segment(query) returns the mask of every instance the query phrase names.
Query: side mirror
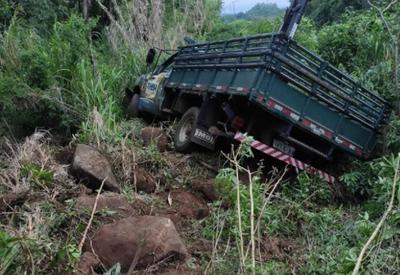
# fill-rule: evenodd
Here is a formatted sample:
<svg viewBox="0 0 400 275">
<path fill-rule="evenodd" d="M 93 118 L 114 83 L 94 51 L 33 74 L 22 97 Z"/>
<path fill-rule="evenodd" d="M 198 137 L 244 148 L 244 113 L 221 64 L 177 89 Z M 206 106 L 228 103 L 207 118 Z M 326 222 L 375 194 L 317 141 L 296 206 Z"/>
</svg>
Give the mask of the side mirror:
<svg viewBox="0 0 400 275">
<path fill-rule="evenodd" d="M 184 37 L 184 41 L 187 47 L 188 46 L 193 45 L 197 43 L 195 40 L 190 37 Z"/>
<path fill-rule="evenodd" d="M 147 65 L 151 65 L 154 61 L 155 56 L 156 54 L 156 50 L 152 48 L 150 49 L 149 50 L 146 57 L 146 61 Z"/>
</svg>

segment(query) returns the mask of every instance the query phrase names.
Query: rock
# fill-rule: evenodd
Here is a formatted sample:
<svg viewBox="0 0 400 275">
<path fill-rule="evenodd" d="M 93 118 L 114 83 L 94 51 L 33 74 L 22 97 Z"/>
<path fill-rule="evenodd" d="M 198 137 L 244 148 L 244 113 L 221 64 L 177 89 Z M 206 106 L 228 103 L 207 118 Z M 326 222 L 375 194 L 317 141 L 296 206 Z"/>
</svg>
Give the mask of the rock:
<svg viewBox="0 0 400 275">
<path fill-rule="evenodd" d="M 108 210 L 116 212 L 119 216 L 126 217 L 133 215 L 138 215 L 137 211 L 133 209 L 127 200 L 123 195 L 108 192 L 100 195 L 97 204 L 96 212 L 105 211 L 103 210 Z M 76 205 L 76 209 L 85 209 L 91 211 L 93 208 L 96 199 L 96 195 L 89 196 L 89 195 L 84 194 L 77 198 Z"/>
<path fill-rule="evenodd" d="M 105 179 L 104 188 L 105 190 L 118 191 L 119 187 L 116 179 L 112 171 L 111 165 L 107 159 L 94 148 L 88 145 L 78 144 L 76 148 L 73 160 L 72 168 L 72 172 L 83 182 L 91 189 L 98 189 L 101 185 Z"/>
<path fill-rule="evenodd" d="M 175 208 L 179 215 L 186 218 L 199 219 L 206 217 L 209 213 L 209 210 L 206 204 L 200 199 L 191 193 L 183 190 L 174 191 L 170 194 L 172 205 Z"/>
<path fill-rule="evenodd" d="M 203 194 L 207 200 L 211 201 L 215 201 L 219 199 L 220 197 L 220 195 L 217 190 L 214 179 L 209 179 L 205 181 L 197 180 L 192 182 L 192 189 Z"/>
<path fill-rule="evenodd" d="M 73 274 L 76 275 L 89 275 L 94 274 L 93 271 L 99 267 L 101 263 L 100 262 L 98 258 L 93 254 L 89 252 L 85 252 L 80 258 L 80 260 Z"/>
<path fill-rule="evenodd" d="M 145 146 L 149 146 L 152 142 L 155 142 L 159 151 L 162 152 L 166 151 L 168 146 L 168 138 L 164 131 L 160 128 L 150 127 L 144 127 L 141 132 L 141 136 L 143 140 Z"/>
<path fill-rule="evenodd" d="M 137 191 L 142 191 L 149 194 L 155 192 L 155 191 L 157 187 L 157 179 L 143 168 L 138 168 L 133 172 L 135 173 L 136 183 L 136 187 Z"/>
<path fill-rule="evenodd" d="M 105 225 L 96 233 L 92 239 L 92 246 L 86 244 L 85 249 L 90 251 L 92 247 L 94 252 L 98 256 L 103 264 L 108 268 L 112 267 L 116 263 L 120 263 L 123 272 L 127 272 L 132 264 L 137 268 L 145 268 L 148 266 L 167 259 L 168 261 L 179 260 L 184 260 L 188 255 L 186 248 L 179 236 L 172 221 L 167 218 L 152 216 L 138 216 L 122 219 L 114 223 Z"/>
</svg>

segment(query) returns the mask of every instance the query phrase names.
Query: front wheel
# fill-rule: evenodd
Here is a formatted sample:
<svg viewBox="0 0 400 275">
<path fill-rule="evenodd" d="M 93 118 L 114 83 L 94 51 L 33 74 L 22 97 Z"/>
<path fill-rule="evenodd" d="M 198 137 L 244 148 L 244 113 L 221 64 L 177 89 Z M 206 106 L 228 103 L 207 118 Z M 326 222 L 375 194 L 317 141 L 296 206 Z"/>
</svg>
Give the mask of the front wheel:
<svg viewBox="0 0 400 275">
<path fill-rule="evenodd" d="M 176 131 L 174 137 L 174 146 L 176 151 L 181 152 L 186 152 L 193 148 L 193 144 L 191 141 L 197 122 L 200 111 L 199 107 L 192 107 L 188 109 L 182 117 L 177 126 Z"/>
<path fill-rule="evenodd" d="M 127 108 L 127 113 L 129 118 L 131 118 L 138 117 L 139 113 L 139 97 L 140 97 L 138 93 L 137 93 L 133 95 Z"/>
</svg>

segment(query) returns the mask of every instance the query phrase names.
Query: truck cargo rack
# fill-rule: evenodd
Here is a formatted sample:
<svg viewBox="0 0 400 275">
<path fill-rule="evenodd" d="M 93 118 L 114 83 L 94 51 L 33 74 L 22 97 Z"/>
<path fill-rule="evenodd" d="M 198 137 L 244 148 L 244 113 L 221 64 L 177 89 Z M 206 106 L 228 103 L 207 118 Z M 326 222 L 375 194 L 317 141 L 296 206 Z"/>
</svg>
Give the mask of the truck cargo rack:
<svg viewBox="0 0 400 275">
<path fill-rule="evenodd" d="M 378 131 L 389 118 L 390 108 L 385 100 L 366 89 L 350 77 L 295 42 L 287 40 L 279 34 L 265 34 L 255 36 L 208 43 L 196 44 L 179 48 L 178 54 L 175 59 L 174 69 L 236 69 L 258 67 L 263 67 L 278 74 L 290 84 L 332 109 L 370 129 Z M 203 90 L 212 89 L 212 81 L 206 85 L 201 85 Z M 256 83 L 251 87 L 242 87 L 250 92 L 255 92 Z"/>
</svg>

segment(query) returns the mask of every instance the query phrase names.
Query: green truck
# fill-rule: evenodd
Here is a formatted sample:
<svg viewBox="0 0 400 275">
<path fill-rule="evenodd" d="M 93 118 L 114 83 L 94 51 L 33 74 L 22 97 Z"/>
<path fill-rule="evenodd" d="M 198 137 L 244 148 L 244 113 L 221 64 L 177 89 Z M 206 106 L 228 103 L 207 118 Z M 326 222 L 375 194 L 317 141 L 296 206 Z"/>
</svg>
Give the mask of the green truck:
<svg viewBox="0 0 400 275">
<path fill-rule="evenodd" d="M 254 149 L 295 168 L 319 175 L 324 180 L 333 183 L 336 179 L 329 174 L 316 168 L 318 163 L 329 161 L 342 152 L 366 159 L 371 157 L 382 129 L 390 116 L 390 106 L 385 100 L 365 88 L 353 79 L 292 40 L 298 24 L 304 12 L 307 0 L 293 1 L 286 14 L 281 30 L 277 33 L 267 34 L 206 43 L 190 43 L 180 48 L 149 75 L 140 77 L 133 89 L 126 92 L 130 102 L 128 109 L 130 115 L 136 116 L 143 112 L 167 119 L 176 117 L 180 118 L 174 138 L 175 150 L 183 152 L 189 150 L 194 143 L 213 150 L 218 140 L 242 141 L 248 136 L 254 137 L 251 145 Z M 148 64 L 152 63 L 156 54 L 152 48 L 147 57 Z"/>
</svg>

